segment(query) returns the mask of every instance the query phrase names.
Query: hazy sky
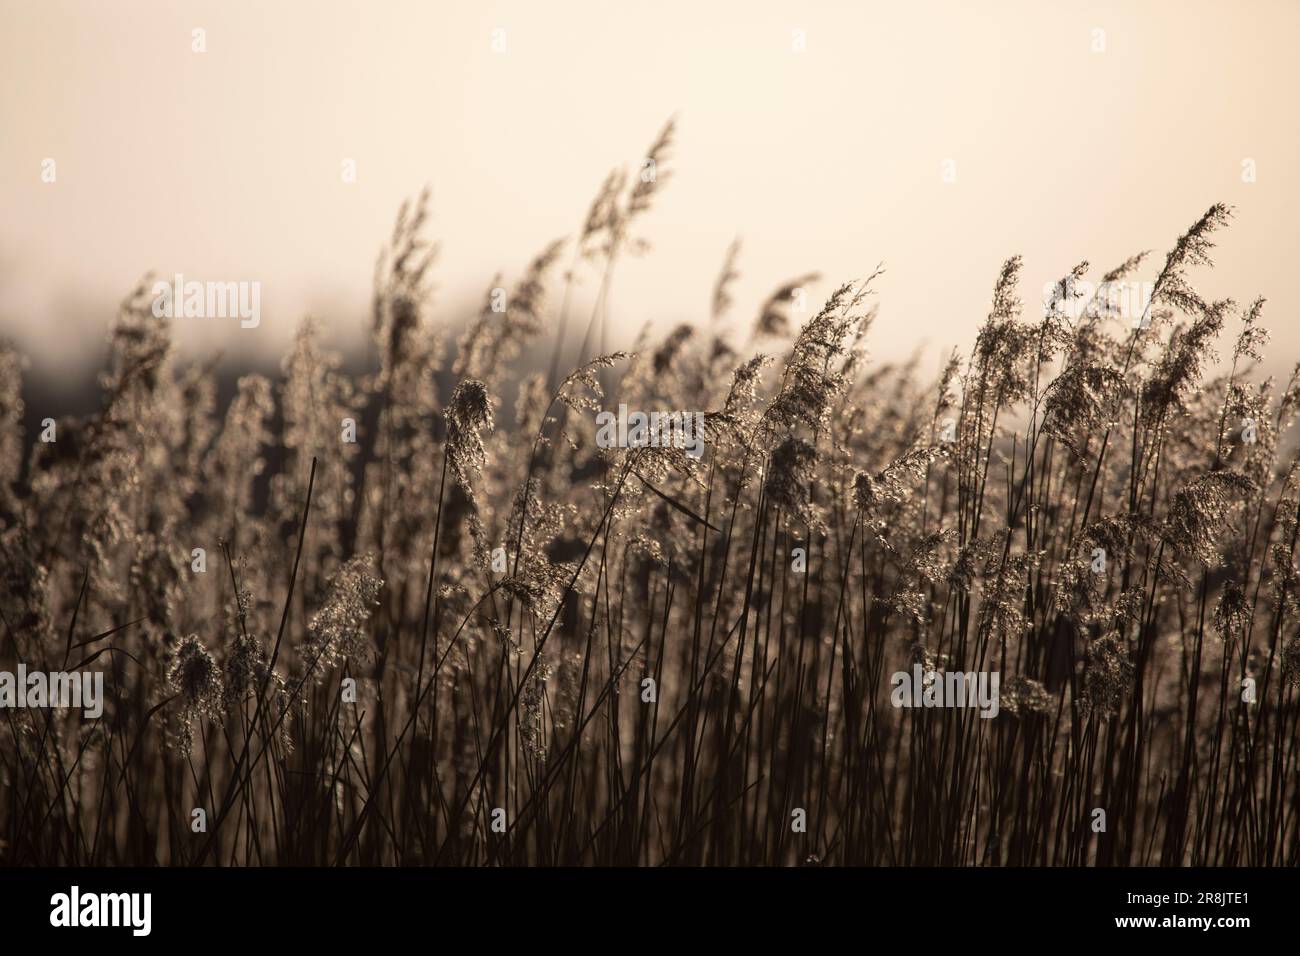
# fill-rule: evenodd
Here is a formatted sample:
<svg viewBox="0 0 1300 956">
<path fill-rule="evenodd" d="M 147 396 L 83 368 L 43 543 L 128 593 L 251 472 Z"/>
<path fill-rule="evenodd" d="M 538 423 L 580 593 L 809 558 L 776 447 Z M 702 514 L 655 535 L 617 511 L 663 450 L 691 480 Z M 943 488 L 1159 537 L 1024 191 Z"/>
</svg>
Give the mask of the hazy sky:
<svg viewBox="0 0 1300 956">
<path fill-rule="evenodd" d="M 262 282 L 262 326 L 250 331 L 224 319 L 177 322 L 187 348 L 282 348 L 305 312 L 327 318 L 342 341 L 365 329 L 373 261 L 401 200 L 431 185 L 440 317 L 456 320 L 475 307 L 499 270 L 509 283 L 548 240 L 575 233 L 602 178 L 613 165 L 635 166 L 667 116 L 680 117 L 673 179 L 641 226 L 654 251 L 619 268 L 610 305 L 625 339 L 644 324 L 704 320 L 719 263 L 734 236 L 744 241 L 732 320 L 748 327 L 761 300 L 782 281 L 812 270 L 825 275 L 813 298 L 883 262 L 875 354 L 898 358 L 919 345 L 968 348 L 1002 259 L 1023 252 L 1026 302 L 1084 257 L 1099 274 L 1142 248 L 1159 254 L 1215 200 L 1238 207 L 1202 291 L 1244 300 L 1265 294 L 1275 367 L 1300 357 L 1295 286 L 1300 154 L 1295 108 L 1300 5 L 1294 2 L 690 2 L 173 2 L 0 0 L 0 326 L 42 363 L 96 356 L 117 301 L 143 273 Z M 341 162 L 356 159 L 357 183 L 342 182 Z M 1258 181 L 1242 183 L 1242 160 L 1254 159 Z M 57 181 L 41 182 L 44 159 L 56 160 Z M 205 30 L 206 53 L 192 52 L 193 29 Z M 505 53 L 492 51 L 493 30 L 505 30 Z M 955 183 L 940 176 L 946 159 L 955 161 Z M 806 51 L 794 52 L 794 30 L 805 32 Z"/>
</svg>

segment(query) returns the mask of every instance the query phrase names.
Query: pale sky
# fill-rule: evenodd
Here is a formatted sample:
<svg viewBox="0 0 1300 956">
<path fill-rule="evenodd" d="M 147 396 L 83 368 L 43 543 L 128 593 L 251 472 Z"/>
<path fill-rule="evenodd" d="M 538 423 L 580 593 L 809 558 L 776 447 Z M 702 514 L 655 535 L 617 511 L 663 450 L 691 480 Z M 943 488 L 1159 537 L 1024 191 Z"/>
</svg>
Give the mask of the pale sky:
<svg viewBox="0 0 1300 956">
<path fill-rule="evenodd" d="M 1300 358 L 1296 273 L 1300 148 L 1295 109 L 1300 4 L 1293 2 L 771 2 L 258 2 L 0 1 L 0 335 L 17 338 L 42 366 L 97 357 L 116 303 L 143 273 L 262 282 L 262 325 L 255 331 L 221 319 L 177 322 L 184 349 L 281 350 L 306 312 L 326 320 L 341 343 L 365 333 L 374 258 L 402 199 L 433 187 L 432 236 L 441 242 L 435 315 L 452 322 L 477 307 L 497 271 L 510 282 L 549 239 L 575 234 L 606 171 L 618 164 L 634 169 L 667 116 L 680 118 L 673 178 L 640 226 L 654 251 L 620 267 L 610 301 L 619 345 L 646 323 L 704 322 L 717 269 L 732 238 L 744 241 L 732 320 L 746 329 L 770 290 L 805 271 L 823 273 L 812 299 L 884 262 L 873 351 L 880 359 L 970 345 L 1002 259 L 1023 253 L 1026 303 L 1083 257 L 1098 275 L 1140 249 L 1154 249 L 1151 276 L 1174 239 L 1214 201 L 1236 205 L 1236 223 L 1220 237 L 1216 270 L 1199 281 L 1207 296 L 1268 297 L 1272 372 Z M 340 163 L 355 158 L 358 182 L 343 183 Z M 44 159 L 56 160 L 57 181 L 41 182 Z M 205 30 L 206 53 L 192 52 L 193 29 Z M 492 51 L 493 30 L 505 30 L 506 52 Z M 1257 182 L 1241 181 L 1245 159 L 1254 160 Z M 940 177 L 946 159 L 955 161 L 955 183 Z M 793 30 L 806 35 L 806 51 L 793 52 Z"/>
</svg>

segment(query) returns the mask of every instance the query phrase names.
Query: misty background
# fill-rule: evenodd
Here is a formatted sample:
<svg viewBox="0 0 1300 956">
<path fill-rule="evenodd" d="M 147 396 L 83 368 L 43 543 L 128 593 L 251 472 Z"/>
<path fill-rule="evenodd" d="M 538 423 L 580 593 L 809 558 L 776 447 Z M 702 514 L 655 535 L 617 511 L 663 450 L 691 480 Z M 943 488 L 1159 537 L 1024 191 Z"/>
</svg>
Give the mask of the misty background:
<svg viewBox="0 0 1300 956">
<path fill-rule="evenodd" d="M 1196 284 L 1209 297 L 1268 298 L 1263 321 L 1274 334 L 1265 371 L 1284 374 L 1300 352 L 1294 282 L 1300 138 L 1290 102 L 1300 79 L 1293 48 L 1300 7 L 1290 2 L 990 3 L 613 3 L 93 2 L 0 0 L 0 50 L 8 80 L 0 89 L 0 330 L 29 355 L 28 400 L 55 406 L 92 387 L 116 305 L 143 275 L 261 283 L 261 326 L 242 330 L 237 319 L 176 319 L 178 351 L 195 359 L 221 351 L 224 373 L 274 369 L 304 315 L 319 318 L 332 345 L 353 351 L 367 342 L 373 263 L 403 200 L 431 187 L 431 236 L 440 243 L 431 316 L 453 327 L 475 314 L 492 285 L 512 285 L 535 254 L 556 237 L 575 237 L 605 174 L 617 165 L 634 173 L 665 119 L 678 116 L 670 180 L 638 227 L 652 251 L 619 263 L 610 300 L 610 347 L 626 347 L 643 327 L 706 322 L 713 285 L 731 240 L 742 240 L 730 319 L 738 346 L 774 288 L 810 271 L 809 304 L 883 263 L 871 352 L 884 361 L 922 352 L 923 372 L 954 346 L 969 350 L 1002 260 L 1023 253 L 1026 314 L 1033 318 L 1042 287 L 1086 257 L 1092 280 L 1140 249 L 1154 251 L 1140 278 L 1152 280 L 1169 246 L 1214 201 L 1235 205 L 1237 215 Z M 582 271 L 568 341 L 580 341 L 600 276 Z M 44 160 L 56 160 L 57 181 L 42 182 Z M 1243 160 L 1254 160 L 1257 182 L 1242 182 Z M 355 184 L 340 175 L 346 160 L 355 161 Z M 194 30 L 202 30 L 206 52 L 193 51 Z M 558 269 L 548 303 L 559 306 Z"/>
</svg>

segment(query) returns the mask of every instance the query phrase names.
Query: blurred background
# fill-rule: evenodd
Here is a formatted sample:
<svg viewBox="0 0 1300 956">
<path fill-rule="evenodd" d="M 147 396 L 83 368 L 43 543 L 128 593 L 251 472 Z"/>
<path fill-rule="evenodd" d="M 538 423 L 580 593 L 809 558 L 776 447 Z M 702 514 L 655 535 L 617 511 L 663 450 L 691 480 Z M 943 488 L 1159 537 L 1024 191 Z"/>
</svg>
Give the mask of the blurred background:
<svg viewBox="0 0 1300 956">
<path fill-rule="evenodd" d="M 1300 6 L 1292 2 L 959 2 L 464 2 L 89 2 L 0 0 L 0 210 L 0 335 L 18 340 L 44 393 L 92 383 L 116 304 L 143 274 L 262 283 L 262 324 L 255 330 L 221 318 L 177 321 L 178 347 L 240 367 L 275 363 L 304 315 L 316 316 L 341 348 L 365 342 L 373 264 L 402 200 L 432 187 L 431 234 L 441 242 L 433 315 L 453 325 L 475 313 L 499 272 L 508 286 L 550 239 L 575 235 L 607 171 L 620 164 L 634 172 L 665 119 L 679 117 L 671 180 L 638 226 L 652 251 L 619 264 L 610 301 L 611 347 L 627 345 L 643 326 L 706 321 L 713 284 L 730 242 L 742 239 L 731 317 L 740 342 L 768 293 L 788 279 L 818 271 L 809 302 L 884 263 L 872 352 L 884 360 L 922 352 L 923 370 L 953 346 L 968 350 L 1003 259 L 1022 252 L 1028 310 L 1048 283 L 1087 257 L 1094 278 L 1139 250 L 1154 250 L 1143 278 L 1152 280 L 1169 245 L 1214 201 L 1236 205 L 1236 222 L 1220 236 L 1215 270 L 1197 272 L 1205 295 L 1270 299 L 1263 318 L 1274 334 L 1267 372 L 1284 372 L 1300 353 L 1293 274 L 1300 209 L 1300 131 L 1294 119 Z M 581 295 L 594 296 L 599 276 L 583 273 Z M 571 342 L 587 323 L 580 295 Z M 41 180 L 44 160 L 55 159 L 56 180 Z M 355 183 L 340 174 L 353 160 Z"/>
</svg>

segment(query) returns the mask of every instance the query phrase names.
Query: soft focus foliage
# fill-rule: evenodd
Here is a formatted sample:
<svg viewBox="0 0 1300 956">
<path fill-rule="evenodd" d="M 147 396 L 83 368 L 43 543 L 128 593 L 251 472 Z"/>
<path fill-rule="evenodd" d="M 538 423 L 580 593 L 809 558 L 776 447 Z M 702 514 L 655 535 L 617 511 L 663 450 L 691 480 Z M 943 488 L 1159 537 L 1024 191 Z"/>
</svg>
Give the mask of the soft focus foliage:
<svg viewBox="0 0 1300 956">
<path fill-rule="evenodd" d="M 376 272 L 372 368 L 350 375 L 305 322 L 276 382 L 248 374 L 221 409 L 211 369 L 178 365 L 168 330 L 135 289 L 113 327 L 101 412 L 60 422 L 55 444 L 22 437 L 22 358 L 0 349 L 0 598 L 6 666 L 104 670 L 107 701 L 102 719 L 83 721 L 79 711 L 9 711 L 0 734 L 0 860 L 11 863 L 1087 864 L 1300 863 L 1297 596 L 1296 378 L 1281 388 L 1251 378 L 1267 344 L 1262 303 L 1205 302 L 1192 286 L 1230 212 L 1215 205 L 1174 243 L 1139 318 L 1076 302 L 1088 263 L 1071 269 L 1038 316 L 1024 314 L 1020 256 L 1005 261 L 967 360 L 955 352 L 935 380 L 868 359 L 874 273 L 798 313 L 805 276 L 780 284 L 742 336 L 729 323 L 740 246 L 729 249 L 705 318 L 625 354 L 604 352 L 610 282 L 619 256 L 645 250 L 633 232 L 670 176 L 671 122 L 647 152 L 657 175 L 611 173 L 573 242 L 547 245 L 511 287 L 496 280 L 479 315 L 435 317 L 428 195 L 403 208 Z M 698 461 L 676 448 L 599 448 L 593 412 L 623 402 L 644 410 L 704 412 L 707 449 Z M 918 663 L 928 672 L 999 671 L 1002 713 L 890 707 L 889 676 Z M 593 313 L 575 318 L 569 286 L 592 273 L 601 279 Z M 543 341 L 554 348 L 550 374 L 524 374 L 511 363 Z M 587 319 L 573 373 L 559 374 L 574 348 L 570 323 Z M 1215 360 L 1216 339 L 1239 325 L 1229 363 Z M 1113 283 L 1137 274 L 1139 255 L 1103 276 Z M 207 808 L 208 832 L 191 832 L 190 809 Z M 1091 808 L 1107 808 L 1108 831 L 1090 830 Z M 807 809 L 807 833 L 790 830 L 794 807 Z M 357 422 L 356 444 L 340 439 L 343 418 Z M 494 807 L 506 809 L 506 833 L 490 829 Z"/>
</svg>

